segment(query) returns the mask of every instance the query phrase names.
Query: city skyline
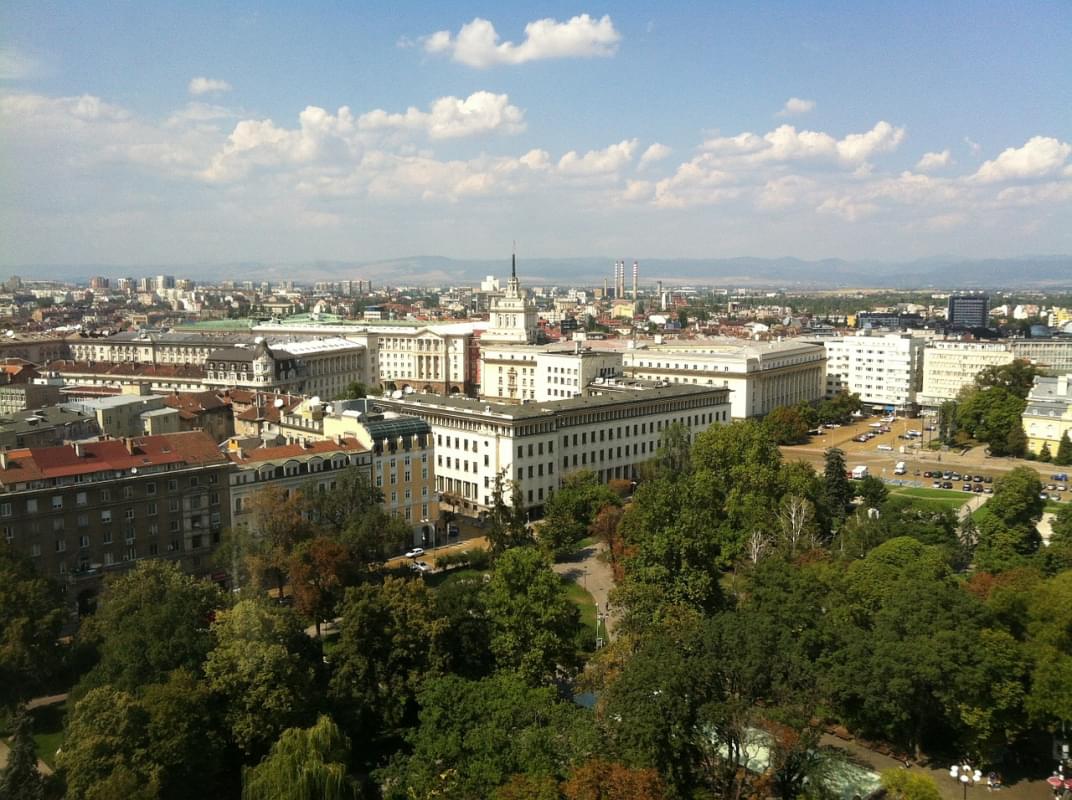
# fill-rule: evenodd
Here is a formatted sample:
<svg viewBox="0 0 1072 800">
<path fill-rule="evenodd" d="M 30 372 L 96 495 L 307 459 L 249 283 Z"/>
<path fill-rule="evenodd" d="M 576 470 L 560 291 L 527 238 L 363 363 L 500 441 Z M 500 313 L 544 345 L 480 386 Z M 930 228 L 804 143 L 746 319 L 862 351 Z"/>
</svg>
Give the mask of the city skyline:
<svg viewBox="0 0 1072 800">
<path fill-rule="evenodd" d="M 1072 11 L 1059 5 L 907 4 L 894 9 L 823 4 L 802 8 L 646 9 L 635 3 L 610 8 L 555 5 L 538 14 L 506 8 L 492 14 L 467 4 L 409 5 L 390 15 L 351 9 L 299 13 L 281 6 L 187 7 L 98 5 L 56 13 L 17 2 L 5 11 L 0 67 L 0 133 L 11 156 L 0 175 L 2 264 L 148 264 L 390 259 L 425 253 L 464 259 L 496 258 L 518 237 L 525 255 L 544 259 L 587 256 L 721 258 L 737 256 L 909 260 L 943 253 L 966 258 L 1072 252 L 1072 134 L 1068 86 L 1052 79 L 1072 69 L 1063 34 L 1072 29 Z"/>
</svg>

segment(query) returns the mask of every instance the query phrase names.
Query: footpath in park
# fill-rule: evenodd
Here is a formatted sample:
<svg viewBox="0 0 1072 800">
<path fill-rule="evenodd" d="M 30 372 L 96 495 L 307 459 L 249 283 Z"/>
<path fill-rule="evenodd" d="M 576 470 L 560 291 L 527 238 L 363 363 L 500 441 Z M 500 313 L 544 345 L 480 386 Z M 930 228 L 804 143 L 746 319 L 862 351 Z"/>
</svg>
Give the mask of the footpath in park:
<svg viewBox="0 0 1072 800">
<path fill-rule="evenodd" d="M 60 694 L 37 698 L 32 700 L 27 703 L 27 709 L 32 709 L 40 707 L 64 702 L 67 698 L 67 694 Z M 0 737 L 0 770 L 6 767 L 9 757 L 10 749 L 6 741 Z M 39 758 L 37 764 L 39 772 L 43 775 L 51 775 L 54 771 L 42 760 Z"/>
<path fill-rule="evenodd" d="M 601 615 L 609 638 L 616 626 L 618 610 L 609 606 L 609 595 L 614 586 L 612 569 L 603 556 L 606 551 L 606 544 L 600 540 L 584 547 L 565 560 L 553 565 L 553 570 L 567 580 L 580 585 L 591 594 L 597 607 L 597 615 Z"/>
</svg>

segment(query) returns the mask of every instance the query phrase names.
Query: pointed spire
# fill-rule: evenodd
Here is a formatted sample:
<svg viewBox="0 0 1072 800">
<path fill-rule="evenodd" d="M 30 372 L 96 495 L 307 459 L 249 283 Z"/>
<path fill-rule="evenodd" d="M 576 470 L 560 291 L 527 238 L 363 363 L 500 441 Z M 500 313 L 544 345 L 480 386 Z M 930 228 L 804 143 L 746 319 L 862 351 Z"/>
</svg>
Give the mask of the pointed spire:
<svg viewBox="0 0 1072 800">
<path fill-rule="evenodd" d="M 516 279 L 516 239 L 513 244 L 512 260 L 512 264 L 511 277 Z"/>
</svg>

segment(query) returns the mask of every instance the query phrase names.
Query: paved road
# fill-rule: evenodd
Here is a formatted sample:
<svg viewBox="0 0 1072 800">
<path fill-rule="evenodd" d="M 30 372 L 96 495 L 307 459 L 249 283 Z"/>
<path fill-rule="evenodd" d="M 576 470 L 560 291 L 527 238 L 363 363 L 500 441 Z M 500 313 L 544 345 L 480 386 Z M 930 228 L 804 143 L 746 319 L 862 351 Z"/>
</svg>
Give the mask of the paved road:
<svg viewBox="0 0 1072 800">
<path fill-rule="evenodd" d="M 609 595 L 614 586 L 613 575 L 610 565 L 600 556 L 607 550 L 604 542 L 598 542 L 584 548 L 567 560 L 554 564 L 553 569 L 569 581 L 580 584 L 592 595 L 597 607 L 597 613 L 603 614 L 608 637 L 612 634 L 618 620 L 618 608 L 609 608 Z"/>
</svg>

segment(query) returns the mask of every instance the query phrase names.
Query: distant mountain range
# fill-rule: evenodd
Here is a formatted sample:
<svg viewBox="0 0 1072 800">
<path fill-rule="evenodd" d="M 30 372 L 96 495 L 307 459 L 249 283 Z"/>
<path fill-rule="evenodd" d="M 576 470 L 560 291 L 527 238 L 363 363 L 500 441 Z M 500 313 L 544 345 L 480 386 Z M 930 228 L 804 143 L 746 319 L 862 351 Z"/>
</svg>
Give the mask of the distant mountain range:
<svg viewBox="0 0 1072 800">
<path fill-rule="evenodd" d="M 1043 255 L 1001 259 L 964 259 L 953 257 L 935 257 L 908 262 L 856 261 L 833 259 L 811 261 L 794 258 L 639 259 L 641 285 L 649 286 L 658 278 L 667 286 L 682 285 L 801 289 L 874 288 L 994 289 L 1007 288 L 1072 288 L 1072 255 Z M 103 265 L 83 266 L 62 265 L 11 267 L 8 274 L 81 281 L 93 275 L 136 276 L 164 273 L 193 279 L 277 281 L 298 279 L 303 282 L 352 279 L 372 280 L 374 285 L 474 285 L 487 275 L 507 276 L 509 260 L 454 259 L 440 256 L 415 256 L 381 261 L 322 261 L 274 264 L 255 262 L 132 267 Z M 524 285 L 585 284 L 600 286 L 605 278 L 613 282 L 613 258 L 582 257 L 551 259 L 519 259 L 518 271 Z M 631 283 L 632 258 L 627 258 L 627 288 Z"/>
</svg>

